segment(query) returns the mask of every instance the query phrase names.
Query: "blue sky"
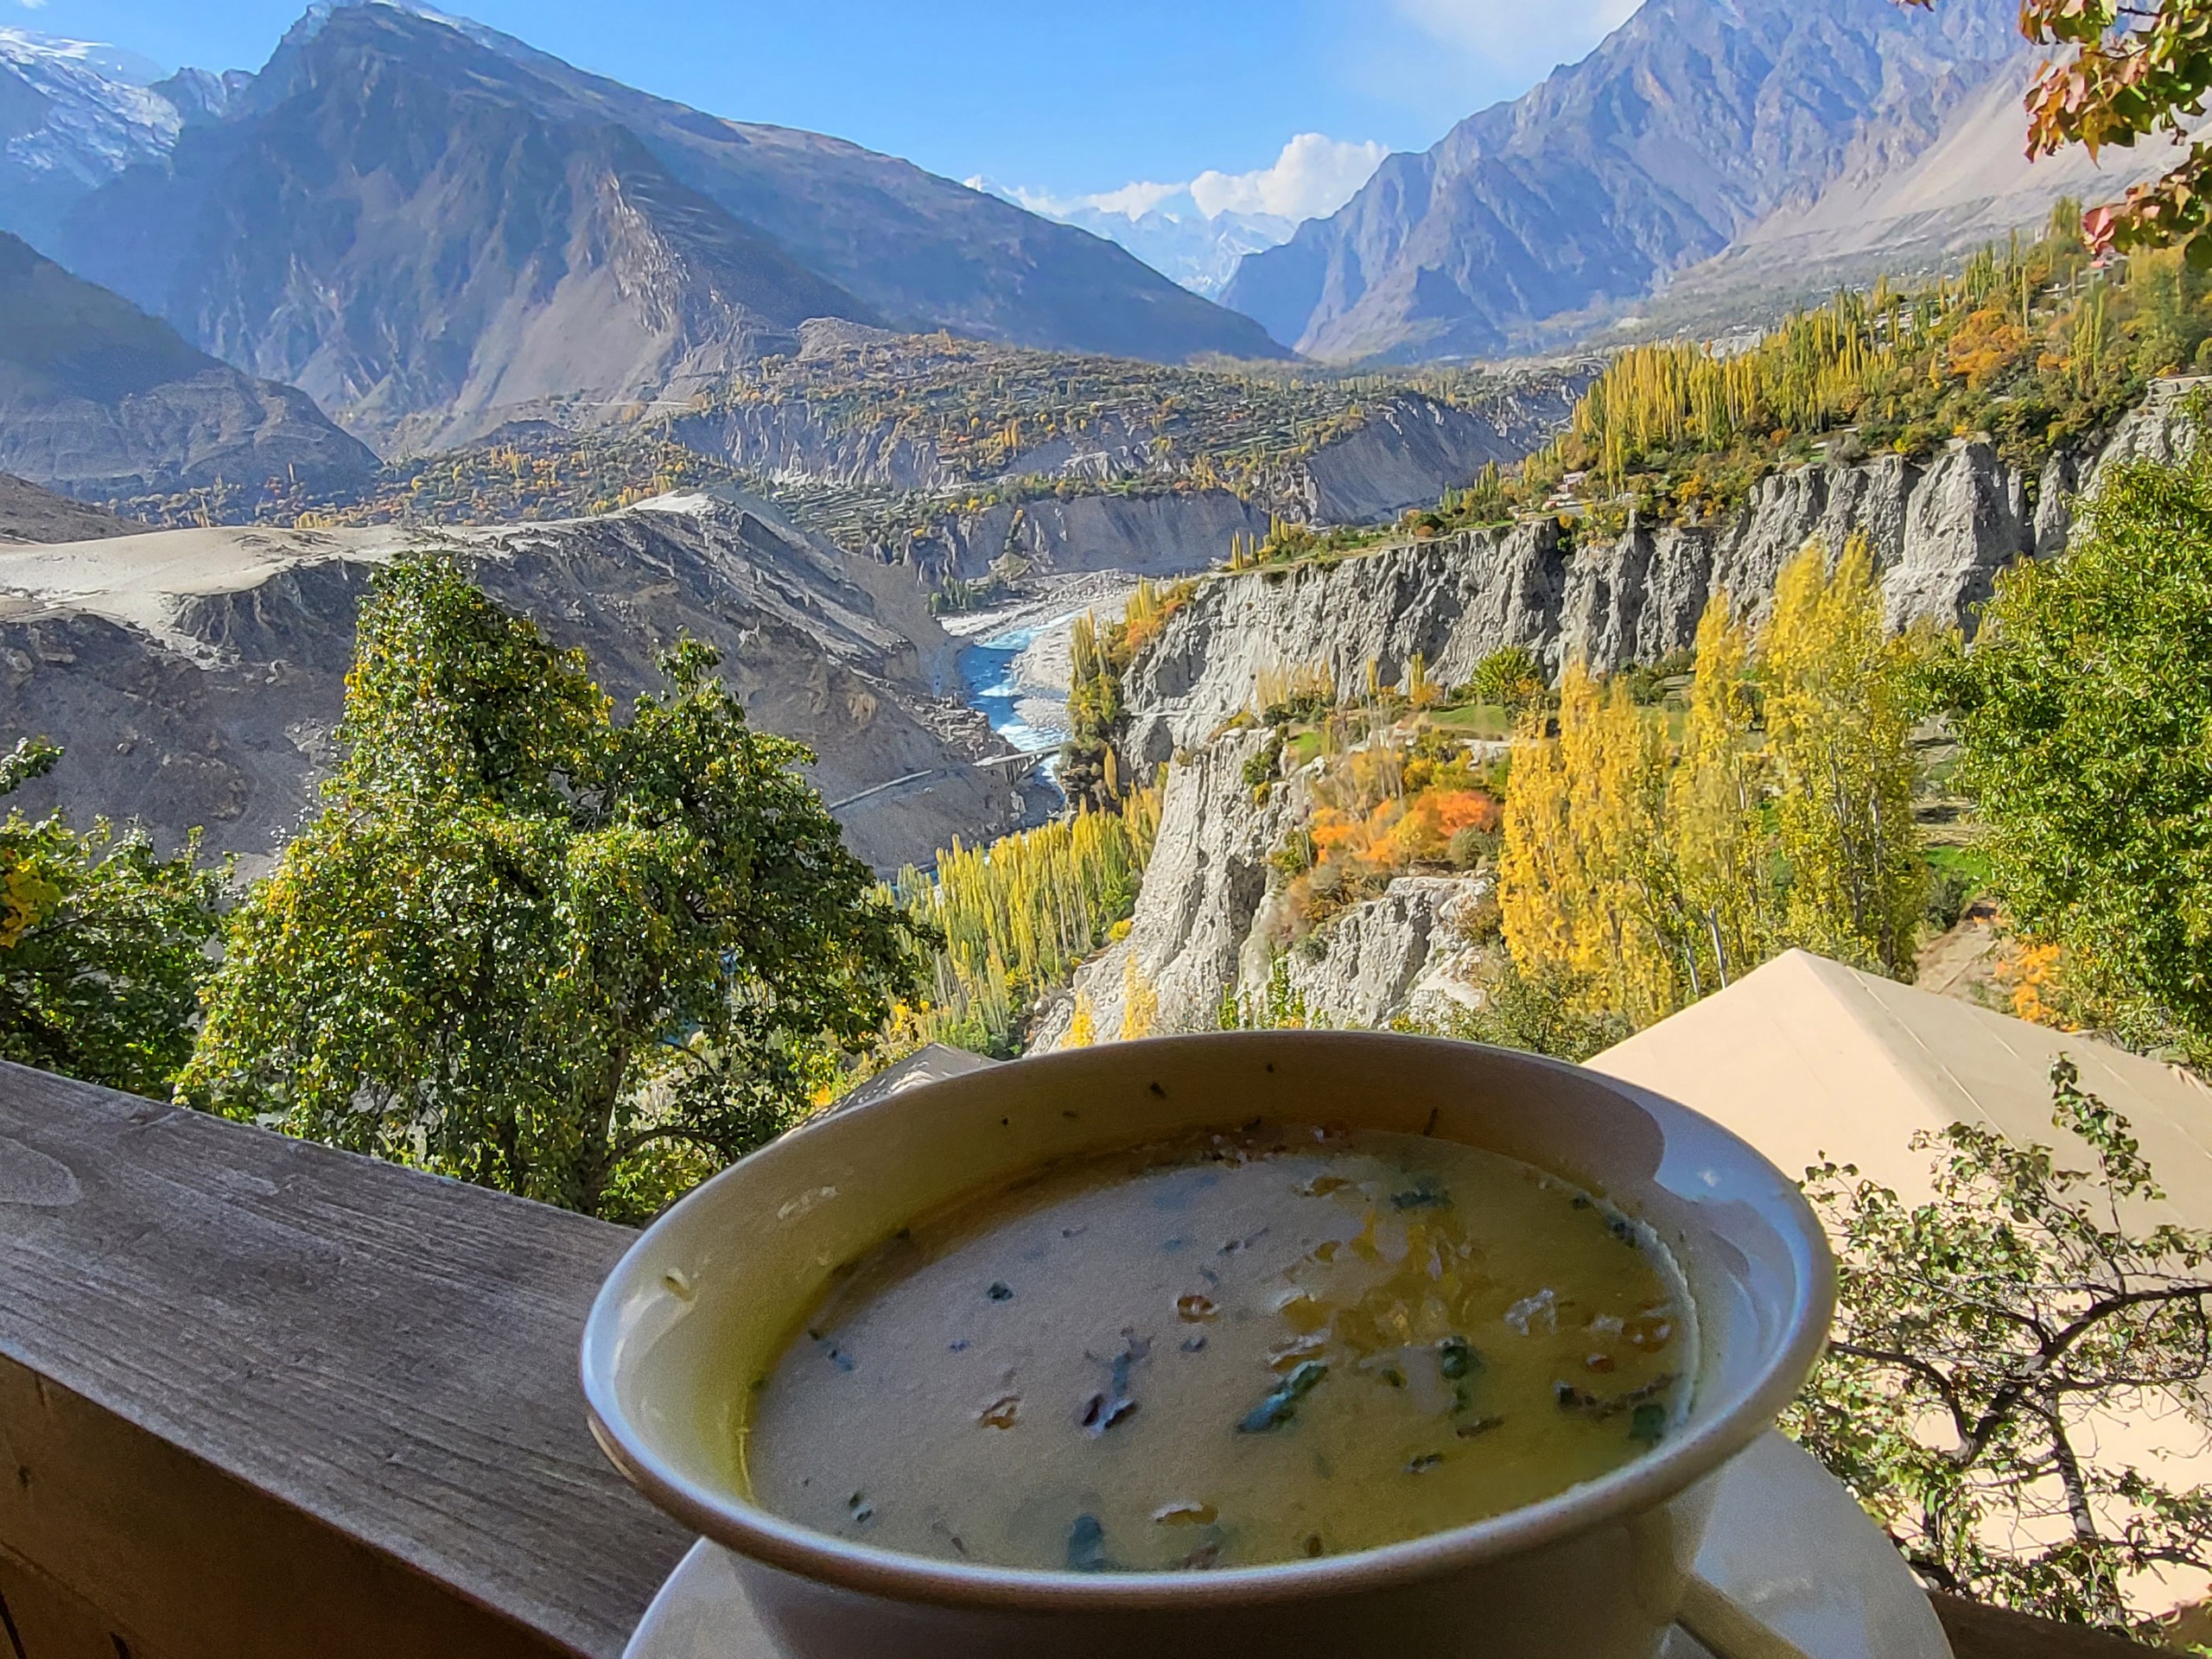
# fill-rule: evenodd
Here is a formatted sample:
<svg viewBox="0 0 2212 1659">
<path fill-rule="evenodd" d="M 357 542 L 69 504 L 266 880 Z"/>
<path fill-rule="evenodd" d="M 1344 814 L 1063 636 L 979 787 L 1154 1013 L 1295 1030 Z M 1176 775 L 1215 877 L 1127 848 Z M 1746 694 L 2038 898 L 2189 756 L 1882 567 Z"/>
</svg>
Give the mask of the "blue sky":
<svg viewBox="0 0 2212 1659">
<path fill-rule="evenodd" d="M 586 67 L 721 115 L 827 130 L 963 180 L 975 175 L 1065 198 L 1112 190 L 1135 181 L 1184 182 L 1207 170 L 1235 175 L 1271 167 L 1298 133 L 1388 149 L 1424 149 L 1464 114 L 1525 89 L 1556 62 L 1579 57 L 1632 6 L 1627 0 L 448 0 L 452 8 Z M 130 48 L 165 65 L 257 68 L 306 0 L 0 0 L 0 22 Z M 1344 188 L 1291 179 L 1282 196 Z"/>
</svg>

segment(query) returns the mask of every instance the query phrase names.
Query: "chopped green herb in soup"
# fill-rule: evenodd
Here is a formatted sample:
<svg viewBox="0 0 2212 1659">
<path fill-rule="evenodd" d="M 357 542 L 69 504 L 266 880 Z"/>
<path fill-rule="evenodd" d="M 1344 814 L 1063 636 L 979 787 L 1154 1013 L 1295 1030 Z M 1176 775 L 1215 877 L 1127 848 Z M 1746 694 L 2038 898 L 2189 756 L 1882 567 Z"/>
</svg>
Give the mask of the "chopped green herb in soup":
<svg viewBox="0 0 2212 1659">
<path fill-rule="evenodd" d="M 1689 1307 L 1656 1241 L 1567 1183 L 1491 1152 L 1411 1135 L 1300 1128 L 1200 1136 L 1069 1164 L 919 1222 L 870 1253 L 815 1312 L 759 1387 L 738 1455 L 758 1502 L 820 1530 L 908 1553 L 1012 1567 L 1085 1572 L 1244 1567 L 1370 1548 L 1476 1521 L 1555 1494 L 1640 1456 L 1665 1437 L 1686 1403 L 1695 1344 Z"/>
</svg>

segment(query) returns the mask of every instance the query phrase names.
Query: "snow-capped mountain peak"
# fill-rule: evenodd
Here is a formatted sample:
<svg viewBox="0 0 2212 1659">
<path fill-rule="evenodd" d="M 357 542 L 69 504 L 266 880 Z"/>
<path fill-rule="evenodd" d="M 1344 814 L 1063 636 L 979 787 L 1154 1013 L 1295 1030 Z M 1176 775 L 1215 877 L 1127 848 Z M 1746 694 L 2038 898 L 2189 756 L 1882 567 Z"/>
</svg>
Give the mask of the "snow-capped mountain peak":
<svg viewBox="0 0 2212 1659">
<path fill-rule="evenodd" d="M 153 88 L 163 72 L 147 60 L 105 44 L 59 39 L 14 28 L 0 27 L 0 128 L 8 168 L 34 184 L 41 175 L 89 186 L 104 181 L 133 162 L 164 156 L 175 143 L 183 119 L 175 105 Z"/>
<path fill-rule="evenodd" d="M 1298 224 L 1293 219 L 1262 213 L 1222 210 L 1210 215 L 1203 211 L 1187 186 L 1161 187 L 1133 186 L 1103 197 L 1067 200 L 1020 188 L 1007 188 L 981 176 L 966 181 L 971 188 L 1115 242 L 1185 288 L 1211 298 L 1227 284 L 1244 254 L 1275 246 L 1289 239 Z"/>
</svg>

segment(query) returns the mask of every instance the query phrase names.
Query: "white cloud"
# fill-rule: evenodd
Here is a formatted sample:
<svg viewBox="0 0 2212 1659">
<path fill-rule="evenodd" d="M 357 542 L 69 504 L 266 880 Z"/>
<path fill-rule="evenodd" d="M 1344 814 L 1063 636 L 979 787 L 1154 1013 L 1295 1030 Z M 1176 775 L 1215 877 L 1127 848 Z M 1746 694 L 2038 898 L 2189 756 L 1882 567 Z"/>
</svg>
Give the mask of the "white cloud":
<svg viewBox="0 0 2212 1659">
<path fill-rule="evenodd" d="M 1638 10 L 1643 0 L 1554 0 L 1534 14 L 1513 0 L 1390 0 L 1402 19 L 1433 39 L 1491 67 L 1507 71 L 1541 70 L 1577 56 Z"/>
<path fill-rule="evenodd" d="M 1181 209 L 1186 214 L 1193 203 L 1198 214 L 1210 221 L 1227 213 L 1268 216 L 1295 222 L 1334 213 L 1365 183 L 1389 152 L 1378 142 L 1348 143 L 1311 132 L 1293 137 L 1270 167 L 1234 175 L 1211 168 L 1184 182 L 1133 181 L 1111 191 L 1068 197 L 1020 187 L 1000 187 L 982 175 L 965 181 L 970 188 L 1004 196 L 1036 213 L 1061 219 L 1086 213 L 1120 216 L 1134 222 L 1164 205 L 1174 209 L 1177 197 L 1187 197 Z"/>
<path fill-rule="evenodd" d="M 1225 212 L 1268 214 L 1296 221 L 1330 214 L 1344 205 L 1373 175 L 1389 152 L 1374 141 L 1356 143 L 1331 139 L 1316 132 L 1294 136 L 1271 167 L 1235 175 L 1211 170 L 1200 174 L 1188 187 L 1201 212 L 1211 219 Z"/>
<path fill-rule="evenodd" d="M 41 10 L 48 3 L 48 0 L 19 0 L 19 3 L 26 10 Z"/>
<path fill-rule="evenodd" d="M 1117 189 L 1082 199 L 1082 203 L 1103 213 L 1119 213 L 1134 220 L 1155 208 L 1183 189 L 1181 185 L 1135 181 Z"/>
</svg>

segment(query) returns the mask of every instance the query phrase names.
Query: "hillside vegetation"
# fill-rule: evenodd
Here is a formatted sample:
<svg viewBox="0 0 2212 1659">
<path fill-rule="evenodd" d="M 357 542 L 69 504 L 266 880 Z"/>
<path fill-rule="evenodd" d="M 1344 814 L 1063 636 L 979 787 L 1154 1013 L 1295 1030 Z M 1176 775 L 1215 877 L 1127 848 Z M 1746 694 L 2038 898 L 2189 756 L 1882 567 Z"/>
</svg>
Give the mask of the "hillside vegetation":
<svg viewBox="0 0 2212 1659">
<path fill-rule="evenodd" d="M 1046 447 L 1072 439 L 1115 447 L 1114 473 L 1170 484 L 1251 489 L 1264 484 L 1273 468 L 1311 454 L 1363 423 L 1367 402 L 1408 393 L 1471 407 L 1498 389 L 1496 378 L 1452 372 L 1349 377 L 1258 364 L 1190 367 L 1024 349 L 938 334 L 906 337 L 857 331 L 838 346 L 767 360 L 699 405 L 704 412 L 760 404 L 803 404 L 817 424 L 836 434 L 889 432 L 929 448 L 952 479 L 976 484 L 1027 474 Z"/>
<path fill-rule="evenodd" d="M 1711 524 L 1740 507 L 1760 481 L 1778 469 L 1823 459 L 1851 464 L 1888 454 L 1925 461 L 1954 439 L 1986 437 L 2005 460 L 2032 473 L 2056 453 L 2094 448 L 2157 377 L 2212 371 L 2212 278 L 2170 250 L 2099 264 L 2075 232 L 2078 207 L 2063 203 L 2039 241 L 1980 252 L 1957 275 L 1910 286 L 1885 281 L 1791 316 L 1754 342 L 1660 342 L 1623 350 L 1580 399 L 1565 433 L 1514 469 L 1494 469 L 1392 525 L 1322 530 L 1283 518 L 1259 545 L 1233 550 L 1231 569 L 1330 556 L 1553 513 L 1609 534 L 1628 524 Z"/>
<path fill-rule="evenodd" d="M 1669 521 L 1697 522 L 1732 505 L 1771 467 L 1825 453 L 1845 461 L 1889 452 L 1924 459 L 1951 438 L 1986 435 L 2008 461 L 2032 470 L 2055 452 L 2094 442 L 2140 395 L 2146 379 L 2203 366 L 2212 327 L 2211 286 L 2175 251 L 2142 255 L 2111 270 L 2100 270 L 2069 230 L 2001 255 L 1985 249 L 1956 276 L 1906 291 L 1883 283 L 1789 320 L 1749 349 L 1732 354 L 1681 343 L 1639 346 L 1622 354 L 1577 407 L 1569 431 L 1522 471 L 1522 499 L 1547 486 Z"/>
<path fill-rule="evenodd" d="M 1106 944 L 1129 917 L 1159 825 L 1163 789 L 1157 785 L 1129 793 L 1108 811 L 1086 810 L 979 849 L 956 845 L 939 856 L 934 875 L 910 868 L 901 874 L 894 889 L 910 912 L 941 935 L 925 997 L 896 1010 L 884 1043 L 887 1053 L 899 1053 L 928 1042 L 944 1042 L 1005 1058 L 1020 1052 L 1039 999 L 1065 984 L 1080 962 Z"/>
<path fill-rule="evenodd" d="M 1467 371 L 1350 377 L 1255 364 L 1186 367 L 993 345 L 946 335 L 903 336 L 857 329 L 845 343 L 763 359 L 678 409 L 637 404 L 607 423 L 596 406 L 557 402 L 465 448 L 388 461 L 362 483 L 323 487 L 297 478 L 219 480 L 200 488 L 119 497 L 110 504 L 137 518 L 168 526 L 251 522 L 311 527 L 378 524 L 456 524 L 556 519 L 614 512 L 657 493 L 726 483 L 772 499 L 804 526 L 848 547 L 902 550 L 949 513 L 1058 496 L 1225 490 L 1294 511 L 1300 464 L 1360 429 L 1384 403 L 1414 397 L 1474 410 L 1508 394 L 1514 384 Z M 804 432 L 821 449 L 906 453 L 931 480 L 926 487 L 869 483 L 779 465 L 772 477 L 724 458 L 724 433 L 752 423 Z"/>
</svg>

